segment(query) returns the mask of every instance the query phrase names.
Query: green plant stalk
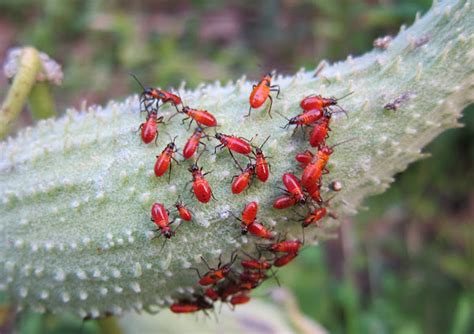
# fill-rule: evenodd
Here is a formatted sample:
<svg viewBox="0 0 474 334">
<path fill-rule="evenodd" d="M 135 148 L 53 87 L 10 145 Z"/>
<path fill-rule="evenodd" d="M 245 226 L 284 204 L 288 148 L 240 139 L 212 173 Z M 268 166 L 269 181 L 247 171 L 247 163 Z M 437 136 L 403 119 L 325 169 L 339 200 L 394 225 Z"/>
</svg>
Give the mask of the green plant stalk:
<svg viewBox="0 0 474 334">
<path fill-rule="evenodd" d="M 393 180 L 393 175 L 405 169 L 408 164 L 423 157 L 422 148 L 445 129 L 461 126 L 458 122 L 463 107 L 474 101 L 473 4 L 465 0 L 449 0 L 435 3 L 430 11 L 407 29 L 403 28 L 385 51 L 377 50 L 324 68 L 318 77 L 303 70 L 290 77 L 275 76 L 274 84 L 281 85 L 281 99 L 274 99 L 273 118 L 269 118 L 264 109 L 254 110 L 251 117 L 245 118 L 252 84 L 243 78 L 234 83 L 203 85 L 192 91 L 179 90 L 188 105 L 209 110 L 218 120 L 220 132 L 251 138 L 257 134 L 254 144 L 259 146 L 267 136 L 272 135 L 263 151 L 271 158 L 271 177 L 265 184 L 256 180 L 245 194 L 233 195 L 230 191 L 231 176 L 238 173 L 227 151 L 223 150 L 216 155 L 205 152 L 198 163 L 207 171 L 214 170 L 207 178 L 217 199 L 207 204 L 198 203 L 184 188 L 191 176 L 187 169 L 191 163 L 174 164 L 170 184 L 166 176 L 157 179 L 152 172 L 156 158 L 171 137 L 177 136 L 177 144 L 181 149 L 192 131 L 181 125 L 180 115 L 159 126 L 158 146 L 143 144 L 136 130 L 140 122 L 138 96 L 133 96 L 122 102 L 111 102 L 103 108 L 94 107 L 84 112 L 70 111 L 61 119 L 42 121 L 34 128 L 23 131 L 15 139 L 0 144 L 0 285 L 12 303 L 40 312 L 71 312 L 82 317 L 98 317 L 130 310 L 154 312 L 182 298 L 202 290 L 197 285 L 197 274 L 189 267 L 196 267 L 205 272 L 202 256 L 215 267 L 220 253 L 226 262 L 234 250 L 243 249 L 255 255 L 255 244 L 263 242 L 252 236 L 239 237 L 240 226 L 228 213 L 229 209 L 238 216 L 248 201 L 259 200 L 259 218 L 262 223 L 291 238 L 301 238 L 301 229 L 295 210 L 274 210 L 271 204 L 280 193 L 281 175 L 285 172 L 302 173 L 294 160 L 294 154 L 309 148 L 301 133 L 291 136 L 291 130 L 280 129 L 286 123 L 276 112 L 290 118 L 300 112 L 299 101 L 305 96 L 316 93 L 326 96 L 341 96 L 350 92 L 355 92 L 339 103 L 350 115 L 335 114 L 329 144 L 356 138 L 336 148 L 328 166 L 331 173 L 323 177 L 324 185 L 336 179 L 343 183 L 343 189 L 331 202 L 331 209 L 340 215 L 355 214 L 362 200 L 368 196 L 384 191 Z M 183 224 L 174 237 L 163 244 L 163 238 L 152 240 L 154 227 L 150 220 L 150 208 L 153 202 L 161 202 L 170 208 L 179 194 L 194 212 L 194 220 Z M 321 228 L 306 228 L 306 246 L 331 236 L 339 221 L 327 218 Z M 403 96 L 396 110 L 385 110 L 383 106 Z M 174 108 L 164 106 L 160 111 L 166 119 L 174 113 Z M 248 159 L 237 157 L 243 165 Z M 429 32 L 428 42 L 421 45 Z M 302 214 L 306 208 L 296 209 Z"/>
<path fill-rule="evenodd" d="M 31 115 L 36 120 L 44 119 L 53 117 L 57 115 L 55 107 L 53 98 L 50 91 L 49 83 L 45 82 L 39 82 L 33 86 L 30 92 L 28 99 L 28 103 Z"/>
<path fill-rule="evenodd" d="M 0 110 L 0 139 L 3 139 L 10 131 L 13 123 L 20 113 L 32 88 L 36 82 L 36 78 L 41 68 L 41 63 L 38 51 L 31 47 L 25 47 L 22 52 L 19 62 L 18 71 L 14 78 L 11 86 L 4 101 Z"/>
</svg>

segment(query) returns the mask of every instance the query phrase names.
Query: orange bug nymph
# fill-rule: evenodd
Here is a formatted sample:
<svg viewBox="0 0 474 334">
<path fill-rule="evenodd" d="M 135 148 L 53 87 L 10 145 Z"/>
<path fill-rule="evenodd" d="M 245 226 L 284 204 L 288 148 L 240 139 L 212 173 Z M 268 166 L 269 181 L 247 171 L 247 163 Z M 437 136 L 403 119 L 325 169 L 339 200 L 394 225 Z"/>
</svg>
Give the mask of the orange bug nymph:
<svg viewBox="0 0 474 334">
<path fill-rule="evenodd" d="M 269 115 L 271 118 L 271 110 L 273 102 L 272 95 L 271 97 L 270 92 L 277 92 L 277 99 L 280 92 L 280 85 L 271 85 L 272 77 L 272 73 L 267 73 L 261 80 L 257 85 L 253 85 L 253 89 L 250 95 L 249 100 L 250 108 L 249 106 L 249 111 L 246 117 L 250 116 L 252 108 L 256 109 L 262 106 L 267 99 L 270 99 L 270 106 L 268 110 Z"/>
</svg>

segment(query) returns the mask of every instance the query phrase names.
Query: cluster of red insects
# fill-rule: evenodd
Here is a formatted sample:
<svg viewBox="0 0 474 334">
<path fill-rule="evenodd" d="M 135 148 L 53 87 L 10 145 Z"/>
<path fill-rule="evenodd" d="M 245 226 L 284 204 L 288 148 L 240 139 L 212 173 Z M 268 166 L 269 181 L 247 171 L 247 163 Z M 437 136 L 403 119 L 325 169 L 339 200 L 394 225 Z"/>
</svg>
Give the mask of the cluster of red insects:
<svg viewBox="0 0 474 334">
<path fill-rule="evenodd" d="M 202 292 L 176 302 L 169 308 L 176 313 L 190 313 L 212 309 L 216 301 L 228 302 L 232 307 L 250 301 L 249 292 L 270 277 L 276 277 L 270 268 L 283 266 L 295 259 L 305 240 L 275 240 L 275 234 L 257 220 L 258 202 L 250 202 L 244 207 L 240 218 L 231 213 L 240 223 L 240 231 L 242 235 L 249 233 L 255 237 L 272 242 L 256 246 L 260 257 L 256 258 L 244 253 L 248 257 L 239 261 L 243 270 L 237 271 L 232 267 L 238 257 L 235 251 L 228 262 L 223 264 L 220 258 L 217 268 L 211 268 L 205 259 L 201 258 L 208 268 L 208 272 L 203 275 L 194 267 L 199 277 L 198 283 L 202 288 Z M 328 172 L 326 166 L 334 148 L 326 145 L 331 117 L 335 112 L 346 112 L 336 104 L 338 99 L 313 95 L 304 98 L 301 102 L 302 113 L 288 120 L 285 129 L 292 125 L 299 127 L 311 127 L 310 145 L 319 149 L 315 154 L 308 150 L 295 156 L 303 170 L 301 180 L 292 173 L 285 173 L 282 177 L 285 194 L 275 200 L 273 207 L 277 209 L 284 209 L 299 204 L 311 202 L 312 210 L 303 220 L 303 228 L 311 225 L 320 226 L 322 218 L 328 215 L 336 217 L 327 210 L 328 200 L 324 202 L 321 196 L 322 176 Z M 195 155 L 200 145 L 205 148 L 188 170 L 192 175 L 192 191 L 199 202 L 207 203 L 214 197 L 211 188 L 202 170 L 198 165 L 199 158 L 207 147 L 201 140 L 209 137 L 205 132 L 206 128 L 218 126 L 216 119 L 210 112 L 185 106 L 179 96 L 167 91 L 155 88 L 146 88 L 142 86 L 143 91 L 140 97 L 140 109 L 147 113 L 146 121 L 140 125 L 142 141 L 147 144 L 157 139 L 159 123 L 163 123 L 163 116 L 158 116 L 159 106 L 168 103 L 174 106 L 177 112 L 187 115 L 183 122 L 191 118 L 190 126 L 194 120 L 198 125 L 187 141 L 182 152 L 183 159 L 189 159 Z M 269 137 L 258 148 L 252 144 L 252 140 L 216 132 L 215 137 L 220 143 L 214 150 L 227 148 L 233 160 L 242 173 L 233 177 L 231 188 L 233 194 L 239 194 L 249 187 L 251 181 L 256 177 L 262 182 L 266 182 L 270 174 L 270 168 L 262 149 Z M 273 100 L 269 92 L 276 91 L 278 96 L 280 89 L 278 85 L 271 85 L 272 75 L 267 73 L 258 84 L 254 85 L 249 100 L 250 105 L 248 117 L 252 108 L 259 108 L 270 98 L 269 116 Z M 176 229 L 172 230 L 169 210 L 161 203 L 153 203 L 151 210 L 151 219 L 157 227 L 155 239 L 163 236 L 168 239 L 175 235 Z M 169 168 L 170 178 L 172 160 L 179 164 L 174 155 L 178 150 L 173 139 L 157 158 L 153 171 L 157 177 L 163 176 Z M 175 205 L 179 217 L 186 221 L 192 221 L 192 213 L 179 199 Z M 248 157 L 249 162 L 244 170 L 235 158 L 234 153 Z M 340 184 L 333 183 L 332 189 L 336 191 L 340 190 Z M 331 107 L 338 107 L 340 111 L 333 111 Z M 261 256 L 266 253 L 269 257 Z"/>
</svg>

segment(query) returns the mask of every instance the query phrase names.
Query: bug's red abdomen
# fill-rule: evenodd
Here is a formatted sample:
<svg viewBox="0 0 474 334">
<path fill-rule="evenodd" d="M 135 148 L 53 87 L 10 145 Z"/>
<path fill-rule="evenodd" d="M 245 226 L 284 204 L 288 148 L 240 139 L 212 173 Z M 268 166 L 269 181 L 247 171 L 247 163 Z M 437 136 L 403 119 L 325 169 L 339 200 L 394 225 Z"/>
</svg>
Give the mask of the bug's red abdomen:
<svg viewBox="0 0 474 334">
<path fill-rule="evenodd" d="M 300 162 L 300 166 L 303 167 L 310 163 L 313 157 L 314 156 L 312 152 L 308 150 L 304 151 L 306 152 L 298 153 L 296 154 L 295 159 L 296 161 Z"/>
<path fill-rule="evenodd" d="M 177 105 L 182 104 L 182 101 L 180 97 L 174 94 L 171 94 L 170 100 L 171 100 L 174 105 Z"/>
<path fill-rule="evenodd" d="M 299 250 L 302 244 L 302 242 L 298 240 L 292 240 L 288 241 L 284 241 L 276 243 L 270 245 L 269 250 L 273 252 L 274 252 L 297 253 Z"/>
<path fill-rule="evenodd" d="M 240 275 L 240 280 L 243 282 L 257 282 L 263 279 L 265 279 L 269 277 L 264 273 L 260 271 L 254 272 L 255 271 L 244 270 Z"/>
<path fill-rule="evenodd" d="M 182 100 L 181 99 L 178 95 L 165 91 L 162 90 L 161 92 L 162 94 L 161 99 L 163 102 L 164 103 L 170 102 L 174 105 L 176 106 L 182 104 Z"/>
<path fill-rule="evenodd" d="M 188 110 L 187 115 L 193 118 L 197 123 L 205 126 L 212 127 L 217 126 L 217 122 L 215 117 L 212 114 L 205 110 L 189 109 Z"/>
<path fill-rule="evenodd" d="M 322 175 L 322 169 L 318 163 L 314 164 L 310 163 L 305 168 L 303 172 L 301 182 L 303 186 L 307 189 L 311 188 L 321 177 Z"/>
<path fill-rule="evenodd" d="M 155 203 L 152 205 L 151 212 L 152 218 L 155 220 L 167 220 L 169 219 L 168 215 L 167 210 L 163 204 L 159 203 Z"/>
<path fill-rule="evenodd" d="M 203 277 L 198 281 L 199 286 L 200 285 L 205 286 L 213 284 L 217 281 L 212 277 L 208 275 L 207 275 Z"/>
<path fill-rule="evenodd" d="M 246 171 L 236 177 L 232 183 L 231 189 L 233 194 L 239 194 L 245 190 L 248 187 L 250 178 L 250 172 Z"/>
<path fill-rule="evenodd" d="M 200 138 L 196 137 L 198 136 L 192 135 L 186 143 L 183 149 L 183 157 L 186 159 L 188 159 L 192 157 L 195 153 L 198 147 Z"/>
<path fill-rule="evenodd" d="M 166 153 L 162 153 L 161 155 L 157 157 L 157 160 L 154 167 L 154 172 L 157 177 L 159 177 L 163 175 L 167 170 L 170 164 L 171 156 Z"/>
<path fill-rule="evenodd" d="M 219 293 L 222 301 L 223 300 L 224 300 L 230 296 L 240 291 L 241 291 L 241 287 L 237 284 L 233 283 L 233 284 L 227 286 Z"/>
<path fill-rule="evenodd" d="M 202 277 L 198 282 L 200 285 L 204 286 L 214 284 L 223 279 L 226 275 L 223 270 L 213 270 Z"/>
<path fill-rule="evenodd" d="M 170 306 L 170 310 L 174 313 L 191 313 L 199 311 L 201 308 L 196 304 L 191 303 L 187 304 L 183 303 L 175 303 Z"/>
<path fill-rule="evenodd" d="M 327 210 L 324 206 L 313 211 L 304 221 L 302 225 L 304 227 L 306 227 L 310 225 L 315 224 L 318 226 L 319 226 L 319 221 L 327 215 Z"/>
<path fill-rule="evenodd" d="M 262 81 L 253 89 L 250 95 L 249 100 L 250 106 L 253 108 L 258 108 L 264 104 L 270 93 L 270 87 L 265 83 L 267 82 Z"/>
<path fill-rule="evenodd" d="M 205 295 L 213 301 L 217 301 L 219 299 L 219 295 L 217 291 L 210 287 L 205 290 Z"/>
<path fill-rule="evenodd" d="M 269 167 L 267 162 L 263 154 L 257 154 L 256 161 L 256 174 L 260 181 L 265 182 L 268 180 L 269 174 Z"/>
<path fill-rule="evenodd" d="M 163 228 L 169 225 L 169 218 L 167 210 L 163 204 L 159 203 L 154 203 L 151 209 L 151 213 L 152 219 L 157 226 L 161 228 Z"/>
<path fill-rule="evenodd" d="M 320 147 L 325 144 L 325 141 L 328 136 L 330 117 L 324 117 L 319 123 L 315 124 L 315 125 L 312 130 L 309 141 L 311 146 L 314 147 Z"/>
<path fill-rule="evenodd" d="M 297 202 L 297 200 L 293 197 L 284 195 L 279 197 L 274 201 L 273 208 L 278 209 L 284 209 L 292 206 L 296 204 Z"/>
<path fill-rule="evenodd" d="M 251 223 L 253 224 L 248 225 L 247 229 L 249 233 L 261 238 L 270 240 L 274 238 L 273 233 L 265 228 L 262 224 L 255 222 Z"/>
<path fill-rule="evenodd" d="M 313 127 L 310 137 L 309 142 L 312 147 L 319 147 L 324 143 L 328 133 L 328 128 L 318 124 Z"/>
<path fill-rule="evenodd" d="M 321 187 L 321 183 L 319 179 L 318 182 L 314 184 L 307 188 L 306 189 L 311 198 L 319 204 L 320 204 L 323 202 L 320 191 Z"/>
<path fill-rule="evenodd" d="M 195 153 L 196 152 L 199 145 L 200 140 L 202 136 L 202 129 L 201 131 L 198 127 L 188 140 L 185 145 L 183 149 L 183 156 L 186 160 L 187 159 L 191 158 Z"/>
<path fill-rule="evenodd" d="M 302 185 L 307 189 L 313 186 L 320 179 L 328 161 L 331 153 L 332 155 L 332 151 L 329 147 L 324 147 L 318 151 L 317 155 L 313 157 L 312 161 L 306 166 L 303 172 L 301 180 Z"/>
<path fill-rule="evenodd" d="M 191 212 L 187 208 L 183 206 L 179 206 L 178 209 L 178 211 L 180 218 L 186 221 L 191 221 L 192 217 Z"/>
<path fill-rule="evenodd" d="M 144 143 L 147 144 L 153 141 L 155 138 L 157 134 L 157 128 L 156 115 L 152 114 L 151 114 L 147 120 L 142 124 L 141 131 L 141 137 Z"/>
<path fill-rule="evenodd" d="M 258 210 L 258 203 L 254 201 L 247 204 L 242 212 L 242 222 L 246 225 L 253 223 L 256 218 L 256 217 Z"/>
<path fill-rule="evenodd" d="M 212 196 L 212 191 L 210 186 L 207 180 L 203 178 L 200 177 L 195 179 L 193 183 L 193 190 L 196 197 L 201 203 L 208 203 L 210 200 Z"/>
<path fill-rule="evenodd" d="M 242 260 L 241 263 L 242 267 L 250 269 L 265 270 L 266 270 L 270 269 L 272 265 L 268 262 L 267 261 L 247 260 Z"/>
<path fill-rule="evenodd" d="M 303 201 L 305 197 L 303 193 L 303 191 L 300 182 L 296 176 L 290 173 L 287 173 L 283 174 L 282 179 L 284 184 L 287 189 L 297 201 Z"/>
<path fill-rule="evenodd" d="M 227 139 L 227 145 L 226 145 L 229 149 L 233 151 L 241 154 L 246 155 L 250 154 L 252 150 L 250 144 L 242 139 L 236 137 L 230 136 L 228 136 Z"/>
<path fill-rule="evenodd" d="M 275 260 L 273 264 L 277 267 L 280 267 L 284 266 L 293 260 L 299 254 L 297 253 L 290 253 L 275 259 Z"/>
<path fill-rule="evenodd" d="M 322 110 L 314 109 L 313 109 L 297 116 L 299 121 L 298 124 L 303 125 L 310 125 L 316 122 L 322 118 L 324 114 Z"/>
<path fill-rule="evenodd" d="M 234 305 L 244 304 L 250 301 L 250 297 L 247 294 L 243 293 L 233 295 L 230 301 L 231 304 Z"/>
<path fill-rule="evenodd" d="M 300 106 L 303 110 L 308 111 L 313 109 L 318 110 L 322 110 L 324 106 L 323 102 L 323 98 L 320 96 L 307 96 L 309 97 L 305 97 L 300 103 Z"/>
</svg>

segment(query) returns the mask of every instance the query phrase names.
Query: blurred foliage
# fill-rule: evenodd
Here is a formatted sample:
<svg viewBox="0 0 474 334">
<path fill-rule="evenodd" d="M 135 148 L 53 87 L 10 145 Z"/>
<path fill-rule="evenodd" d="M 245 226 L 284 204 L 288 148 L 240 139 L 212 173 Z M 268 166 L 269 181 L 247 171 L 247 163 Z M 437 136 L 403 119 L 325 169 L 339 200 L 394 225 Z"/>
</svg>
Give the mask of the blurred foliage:
<svg viewBox="0 0 474 334">
<path fill-rule="evenodd" d="M 313 68 L 323 59 L 338 61 L 349 54 L 357 55 L 369 50 L 374 38 L 388 34 L 395 35 L 401 24 L 411 24 L 417 11 L 425 12 L 431 4 L 431 0 L 325 0 L 239 1 L 165 0 L 161 1 L 27 0 L 1 0 L 0 5 L 0 54 L 3 58 L 8 48 L 14 45 L 31 44 L 58 60 L 64 67 L 64 84 L 53 91 L 60 111 L 70 106 L 79 107 L 82 101 L 101 103 L 140 91 L 128 74 L 132 70 L 146 85 L 177 86 L 185 79 L 189 88 L 202 81 L 235 79 L 245 72 L 252 79 L 257 79 L 262 71 L 275 68 L 284 73 L 290 73 L 302 66 Z M 367 201 L 369 210 L 342 224 L 337 240 L 323 243 L 321 247 L 305 249 L 292 266 L 278 271 L 283 285 L 292 287 L 303 310 L 333 333 L 465 333 L 474 331 L 474 190 L 474 112 L 472 106 L 463 119 L 466 128 L 447 131 L 426 149 L 433 157 L 414 164 L 399 176 L 388 191 Z M 70 333 L 80 331 L 81 321 L 67 317 L 42 317 L 30 315 L 17 320 L 22 333 Z M 99 332 L 95 323 L 89 321 L 82 330 L 83 334 Z M 3 80 L 0 88 L 8 84 Z"/>
</svg>

